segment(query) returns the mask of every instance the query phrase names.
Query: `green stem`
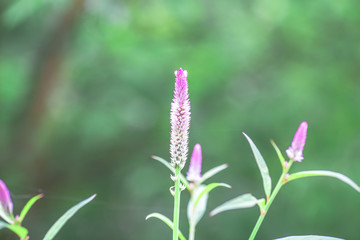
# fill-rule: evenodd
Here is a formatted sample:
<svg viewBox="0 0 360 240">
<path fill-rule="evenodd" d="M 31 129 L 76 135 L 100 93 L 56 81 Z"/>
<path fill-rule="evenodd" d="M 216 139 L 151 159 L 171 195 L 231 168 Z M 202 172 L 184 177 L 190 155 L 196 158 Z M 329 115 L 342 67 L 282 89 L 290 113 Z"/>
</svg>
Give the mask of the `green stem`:
<svg viewBox="0 0 360 240">
<path fill-rule="evenodd" d="M 189 234 L 189 240 L 195 240 L 195 223 L 194 225 L 192 220 L 190 223 Z"/>
<path fill-rule="evenodd" d="M 175 175 L 176 179 L 175 184 L 174 205 L 173 225 L 173 240 L 178 240 L 179 222 L 180 201 L 180 192 L 181 194 L 180 185 L 180 168 L 178 165 L 176 168 Z"/>
<path fill-rule="evenodd" d="M 289 170 L 293 162 L 291 159 L 287 166 L 283 169 L 283 172 L 278 181 L 266 204 L 257 221 L 249 238 L 249 240 L 251 240 L 255 239 L 255 237 L 266 215 L 273 201 L 281 188 L 285 183 L 284 184 L 285 177 Z"/>
</svg>

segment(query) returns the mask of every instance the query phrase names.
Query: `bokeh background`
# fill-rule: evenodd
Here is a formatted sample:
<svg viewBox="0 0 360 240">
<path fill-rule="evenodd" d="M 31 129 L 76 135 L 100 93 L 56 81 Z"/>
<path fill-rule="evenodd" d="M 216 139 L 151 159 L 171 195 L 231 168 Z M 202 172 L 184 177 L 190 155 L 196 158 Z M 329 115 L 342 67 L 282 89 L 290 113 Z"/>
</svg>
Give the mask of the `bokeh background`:
<svg viewBox="0 0 360 240">
<path fill-rule="evenodd" d="M 262 181 L 249 146 L 241 132 L 246 132 L 257 145 L 267 162 L 274 183 L 280 174 L 280 164 L 268 140 L 274 139 L 283 152 L 290 145 L 293 135 L 301 121 L 308 120 L 309 126 L 304 162 L 294 165 L 293 170 L 325 169 L 342 172 L 360 184 L 360 66 L 360 2 L 356 0 L 331 1 L 327 0 L 284 0 L 173 1 L 157 0 L 139 1 L 59 0 L 55 1 L 35 0 L 1 0 L 0 5 L 0 176 L 9 186 L 17 213 L 32 195 L 43 192 L 46 196 L 34 206 L 23 224 L 29 228 L 31 239 L 41 239 L 45 232 L 66 209 L 94 193 L 98 194 L 96 200 L 83 209 L 65 226 L 56 239 L 154 239 L 171 239 L 171 230 L 156 218 L 145 222 L 145 215 L 157 211 L 171 218 L 173 200 L 168 189 L 172 185 L 168 169 L 150 158 L 153 154 L 169 159 L 169 113 L 174 83 L 173 71 L 181 67 L 188 70 L 192 113 L 190 148 L 196 143 L 201 143 L 203 150 L 203 169 L 207 170 L 223 163 L 228 163 L 230 167 L 212 180 L 231 184 L 233 189 L 216 189 L 210 195 L 207 213 L 223 202 L 248 191 L 259 197 L 263 196 Z M 283 188 L 269 212 L 258 235 L 259 240 L 298 234 L 320 234 L 359 240 L 360 196 L 348 186 L 336 180 L 323 178 L 310 178 L 290 183 Z M 197 239 L 247 239 L 259 215 L 257 208 L 222 213 L 211 218 L 206 215 L 197 227 Z M 182 195 L 181 229 L 187 235 L 186 205 L 189 197 L 185 191 Z M 0 230 L 0 239 L 17 239 L 10 231 Z"/>
</svg>

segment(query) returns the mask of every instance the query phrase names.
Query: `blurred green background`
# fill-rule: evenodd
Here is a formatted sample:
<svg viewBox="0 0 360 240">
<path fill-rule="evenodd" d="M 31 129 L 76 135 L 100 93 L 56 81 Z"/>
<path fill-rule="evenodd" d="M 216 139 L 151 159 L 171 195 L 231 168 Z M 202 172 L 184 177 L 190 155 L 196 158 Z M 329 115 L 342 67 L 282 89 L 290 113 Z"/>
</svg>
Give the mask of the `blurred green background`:
<svg viewBox="0 0 360 240">
<path fill-rule="evenodd" d="M 233 189 L 216 189 L 210 195 L 207 213 L 223 202 L 248 191 L 259 197 L 263 196 L 262 181 L 249 146 L 241 132 L 246 132 L 258 146 L 267 162 L 274 182 L 280 174 L 280 164 L 269 140 L 274 139 L 283 152 L 290 145 L 293 135 L 301 121 L 308 120 L 309 126 L 304 162 L 294 165 L 293 170 L 327 169 L 344 173 L 360 184 L 360 79 L 360 11 L 360 2 L 356 0 L 331 1 L 327 0 L 284 0 L 174 1 L 156 0 L 140 1 L 60 0 L 56 1 L 34 0 L 0 0 L 0 176 L 11 190 L 16 213 L 34 193 L 44 192 L 46 196 L 35 205 L 23 224 L 29 228 L 31 239 L 41 239 L 45 232 L 66 209 L 94 193 L 98 193 L 96 200 L 82 210 L 65 226 L 56 239 L 171 239 L 171 230 L 157 219 L 145 221 L 145 215 L 157 211 L 171 218 L 173 201 L 168 189 L 172 185 L 167 168 L 150 158 L 152 154 L 169 159 L 169 113 L 174 83 L 173 71 L 181 67 L 188 70 L 192 111 L 189 148 L 200 142 L 203 149 L 203 169 L 207 170 L 224 162 L 231 166 L 212 180 L 232 184 Z M 298 234 L 319 234 L 359 240 L 360 195 L 346 185 L 333 179 L 311 178 L 290 183 L 282 189 L 263 224 L 257 239 L 269 239 Z M 206 214 L 197 229 L 197 239 L 247 239 L 259 215 L 257 208 L 222 213 L 211 218 Z M 187 235 L 186 205 L 189 197 L 185 191 L 182 195 L 181 229 Z M 2 229 L 0 239 L 16 239 L 12 233 Z"/>
</svg>

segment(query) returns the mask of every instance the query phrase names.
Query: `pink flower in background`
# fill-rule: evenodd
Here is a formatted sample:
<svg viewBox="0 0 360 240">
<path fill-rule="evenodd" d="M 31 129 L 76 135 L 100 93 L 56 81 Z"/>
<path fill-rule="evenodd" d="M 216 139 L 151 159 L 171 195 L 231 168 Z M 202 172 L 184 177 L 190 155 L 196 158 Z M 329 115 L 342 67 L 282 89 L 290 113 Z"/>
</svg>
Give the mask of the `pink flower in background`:
<svg viewBox="0 0 360 240">
<path fill-rule="evenodd" d="M 188 92 L 187 71 L 181 68 L 175 72 L 176 79 L 175 82 L 175 86 L 173 102 L 171 104 L 171 113 L 170 117 L 171 125 L 170 153 L 171 157 L 171 163 L 173 167 L 179 166 L 182 169 L 184 166 L 187 158 L 188 150 L 188 143 L 190 120 L 190 105 L 189 96 Z"/>
<path fill-rule="evenodd" d="M 191 158 L 190 163 L 189 169 L 187 173 L 187 178 L 188 180 L 196 183 L 197 182 L 201 179 L 201 173 L 202 155 L 201 146 L 200 144 L 196 144 L 194 147 Z"/>
<path fill-rule="evenodd" d="M 14 223 L 13 218 L 13 204 L 10 195 L 9 191 L 5 183 L 0 179 L 0 217 L 1 217 L 6 221 L 11 224 L 13 224 Z"/>
<path fill-rule="evenodd" d="M 286 152 L 289 158 L 295 160 L 293 161 L 301 162 L 303 159 L 303 151 L 306 141 L 308 125 L 306 121 L 305 121 L 301 123 L 295 134 L 292 142 L 290 147 L 286 150 Z"/>
</svg>

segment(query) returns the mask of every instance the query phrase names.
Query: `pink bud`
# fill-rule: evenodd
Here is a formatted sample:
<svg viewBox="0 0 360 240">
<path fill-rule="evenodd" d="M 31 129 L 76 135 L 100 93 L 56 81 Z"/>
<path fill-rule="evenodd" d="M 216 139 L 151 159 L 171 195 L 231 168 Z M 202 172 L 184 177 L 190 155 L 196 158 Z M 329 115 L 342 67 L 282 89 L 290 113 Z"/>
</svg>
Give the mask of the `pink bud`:
<svg viewBox="0 0 360 240">
<path fill-rule="evenodd" d="M 178 166 L 182 169 L 184 166 L 187 158 L 188 150 L 188 139 L 190 123 L 190 104 L 188 90 L 187 71 L 181 68 L 174 72 L 176 77 L 175 84 L 174 96 L 173 101 L 171 104 L 171 113 L 170 117 L 171 125 L 170 153 L 171 163 L 174 167 Z"/>
<path fill-rule="evenodd" d="M 189 169 L 187 173 L 187 178 L 189 181 L 198 182 L 201 178 L 201 173 L 202 155 L 201 146 L 200 144 L 196 144 L 194 147 L 191 158 L 190 163 Z"/>
<path fill-rule="evenodd" d="M 11 224 L 13 223 L 13 204 L 10 195 L 9 191 L 5 183 L 0 179 L 0 216 L 6 221 Z"/>
<path fill-rule="evenodd" d="M 293 161 L 301 162 L 303 159 L 303 151 L 306 141 L 307 131 L 308 125 L 306 121 L 305 121 L 301 123 L 295 134 L 291 145 L 286 151 L 287 154 L 289 158 L 295 160 Z"/>
</svg>

